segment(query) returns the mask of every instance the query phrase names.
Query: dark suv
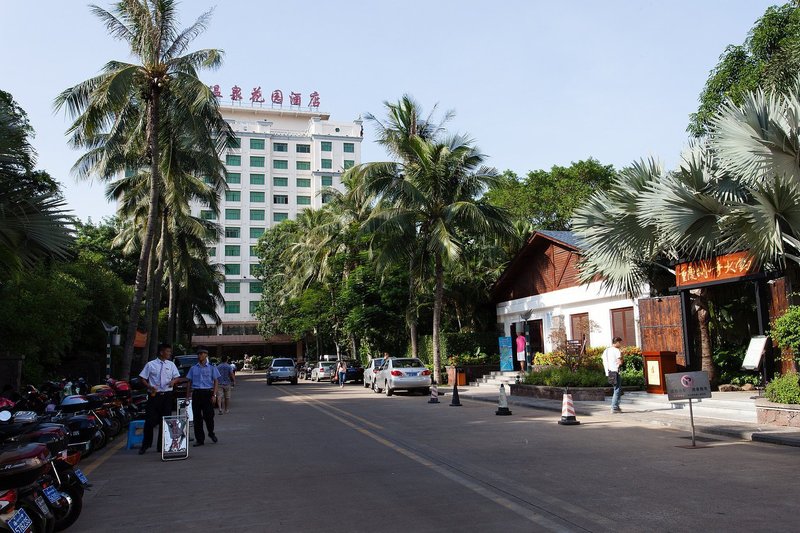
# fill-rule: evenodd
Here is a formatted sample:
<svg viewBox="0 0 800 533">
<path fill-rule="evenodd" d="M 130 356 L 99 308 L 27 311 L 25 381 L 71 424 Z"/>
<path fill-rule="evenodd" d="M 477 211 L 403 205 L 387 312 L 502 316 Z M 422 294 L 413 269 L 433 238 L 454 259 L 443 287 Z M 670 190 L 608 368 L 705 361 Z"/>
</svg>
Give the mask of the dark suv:
<svg viewBox="0 0 800 533">
<path fill-rule="evenodd" d="M 272 385 L 273 382 L 280 381 L 289 381 L 292 385 L 297 384 L 298 380 L 298 374 L 294 359 L 289 358 L 274 358 L 266 371 L 266 377 L 267 385 Z"/>
</svg>

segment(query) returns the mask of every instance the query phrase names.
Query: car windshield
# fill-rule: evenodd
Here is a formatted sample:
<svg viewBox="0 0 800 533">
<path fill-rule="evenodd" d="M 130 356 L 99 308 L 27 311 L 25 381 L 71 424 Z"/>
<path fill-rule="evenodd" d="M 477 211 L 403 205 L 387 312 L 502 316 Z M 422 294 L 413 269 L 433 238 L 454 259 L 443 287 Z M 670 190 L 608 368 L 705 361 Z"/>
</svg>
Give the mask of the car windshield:
<svg viewBox="0 0 800 533">
<path fill-rule="evenodd" d="M 420 368 L 424 367 L 421 361 L 417 359 L 395 359 L 393 362 L 393 368 Z"/>
<path fill-rule="evenodd" d="M 293 360 L 289 359 L 277 359 L 273 361 L 272 366 L 277 367 L 281 367 L 294 366 Z"/>
<path fill-rule="evenodd" d="M 335 366 L 336 363 L 331 362 L 327 362 L 325 363 L 321 363 L 321 367 L 325 369 L 329 369 Z"/>
<path fill-rule="evenodd" d="M 198 362 L 198 355 L 187 355 L 185 356 L 176 356 L 175 361 L 176 366 L 192 366 Z"/>
</svg>

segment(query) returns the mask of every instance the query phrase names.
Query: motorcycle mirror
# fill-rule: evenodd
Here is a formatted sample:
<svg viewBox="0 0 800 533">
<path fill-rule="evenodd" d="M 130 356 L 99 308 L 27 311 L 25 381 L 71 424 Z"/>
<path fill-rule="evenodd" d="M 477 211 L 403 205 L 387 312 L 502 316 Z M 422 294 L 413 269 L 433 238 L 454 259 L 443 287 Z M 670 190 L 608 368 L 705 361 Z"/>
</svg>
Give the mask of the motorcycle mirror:
<svg viewBox="0 0 800 533">
<path fill-rule="evenodd" d="M 11 412 L 7 410 L 2 410 L 4 411 L 0 411 L 0 421 L 5 422 L 11 420 L 12 416 Z"/>
</svg>

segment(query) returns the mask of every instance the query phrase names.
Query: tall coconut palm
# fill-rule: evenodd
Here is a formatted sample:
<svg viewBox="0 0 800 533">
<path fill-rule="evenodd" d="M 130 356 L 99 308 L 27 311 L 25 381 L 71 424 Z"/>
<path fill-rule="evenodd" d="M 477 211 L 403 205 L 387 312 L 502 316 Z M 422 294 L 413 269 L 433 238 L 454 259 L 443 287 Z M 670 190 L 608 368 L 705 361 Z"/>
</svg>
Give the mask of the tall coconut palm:
<svg viewBox="0 0 800 533">
<path fill-rule="evenodd" d="M 440 384 L 441 347 L 440 338 L 442 308 L 444 297 L 444 271 L 446 263 L 457 261 L 461 255 L 462 239 L 479 234 L 510 237 L 514 234 L 510 216 L 503 210 L 477 200 L 479 196 L 500 177 L 495 169 L 483 165 L 485 157 L 467 137 L 454 136 L 442 141 L 431 141 L 416 137 L 409 137 L 404 163 L 375 163 L 365 165 L 366 187 L 382 197 L 383 207 L 374 213 L 367 225 L 368 229 L 376 231 L 398 231 L 404 235 L 415 234 L 419 249 L 431 258 L 433 265 L 434 299 L 433 316 L 433 360 L 435 381 Z"/>
<path fill-rule="evenodd" d="M 164 112 L 168 106 L 187 119 L 186 126 L 196 130 L 199 143 L 204 146 L 211 144 L 207 139 L 211 131 L 217 133 L 216 153 L 233 138 L 230 129 L 220 116 L 217 101 L 209 88 L 198 77 L 197 70 L 201 68 L 218 68 L 223 52 L 213 49 L 185 53 L 193 39 L 204 31 L 212 12 L 203 13 L 189 28 L 178 30 L 176 0 L 119 0 L 111 11 L 92 5 L 92 12 L 99 17 L 112 37 L 125 41 L 139 64 L 116 61 L 109 61 L 100 74 L 62 92 L 55 102 L 57 110 L 65 107 L 75 121 L 68 131 L 73 146 L 87 150 L 87 157 L 81 159 L 75 169 L 79 177 L 95 176 L 107 180 L 118 174 L 126 165 L 149 166 L 152 178 L 149 192 L 150 204 L 145 236 L 142 244 L 123 357 L 123 378 L 129 374 L 140 307 L 149 275 L 148 264 L 156 234 L 161 174 L 161 129 Z"/>
</svg>

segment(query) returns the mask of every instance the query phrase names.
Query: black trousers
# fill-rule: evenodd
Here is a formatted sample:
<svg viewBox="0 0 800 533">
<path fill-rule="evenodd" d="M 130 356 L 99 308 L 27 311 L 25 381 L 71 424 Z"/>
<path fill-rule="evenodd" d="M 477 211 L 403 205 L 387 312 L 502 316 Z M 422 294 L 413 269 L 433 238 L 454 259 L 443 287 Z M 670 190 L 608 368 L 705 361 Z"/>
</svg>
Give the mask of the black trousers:
<svg viewBox="0 0 800 533">
<path fill-rule="evenodd" d="M 142 448 L 146 449 L 152 447 L 153 435 L 153 429 L 158 428 L 159 430 L 157 440 L 159 449 L 162 443 L 162 432 L 160 428 L 162 417 L 171 415 L 173 408 L 173 392 L 162 393 L 164 394 L 159 393 L 148 399 L 146 407 L 146 414 L 143 437 Z"/>
<path fill-rule="evenodd" d="M 197 443 L 204 443 L 205 437 L 203 426 L 204 421 L 209 435 L 214 435 L 214 409 L 212 403 L 212 396 L 213 390 L 196 389 L 192 391 L 192 405 L 195 439 Z"/>
</svg>

